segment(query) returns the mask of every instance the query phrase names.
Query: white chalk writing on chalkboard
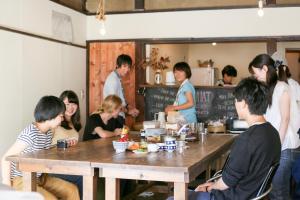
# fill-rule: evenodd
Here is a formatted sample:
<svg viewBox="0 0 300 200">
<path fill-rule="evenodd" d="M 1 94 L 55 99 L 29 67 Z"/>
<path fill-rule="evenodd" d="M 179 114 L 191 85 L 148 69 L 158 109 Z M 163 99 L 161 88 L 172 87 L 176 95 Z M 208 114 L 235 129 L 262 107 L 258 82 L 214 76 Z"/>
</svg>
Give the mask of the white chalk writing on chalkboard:
<svg viewBox="0 0 300 200">
<path fill-rule="evenodd" d="M 204 121 L 210 119 L 219 119 L 225 116 L 229 117 L 233 117 L 237 116 L 235 109 L 234 103 L 233 88 L 210 88 L 204 87 L 206 88 L 196 88 L 196 94 L 195 98 L 196 102 L 196 108 L 197 116 L 199 120 Z M 152 120 L 154 113 L 158 112 L 163 111 L 166 106 L 172 104 L 175 100 L 176 94 L 178 89 L 174 88 L 169 88 L 147 88 L 146 92 L 145 101 L 145 120 Z"/>
</svg>

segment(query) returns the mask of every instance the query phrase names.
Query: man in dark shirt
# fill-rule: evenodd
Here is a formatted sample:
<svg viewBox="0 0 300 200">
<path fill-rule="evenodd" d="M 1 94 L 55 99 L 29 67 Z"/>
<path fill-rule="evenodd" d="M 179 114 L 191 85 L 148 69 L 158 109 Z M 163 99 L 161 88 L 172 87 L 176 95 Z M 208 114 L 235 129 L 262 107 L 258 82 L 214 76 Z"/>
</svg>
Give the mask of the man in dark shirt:
<svg viewBox="0 0 300 200">
<path fill-rule="evenodd" d="M 189 193 L 189 199 L 206 200 L 247 200 L 254 197 L 272 165 L 280 160 L 280 156 L 281 146 L 279 134 L 273 126 L 264 119 L 263 115 L 268 107 L 268 88 L 262 83 L 252 78 L 246 78 L 239 83 L 234 92 L 235 100 L 235 105 L 239 118 L 246 120 L 249 125 L 249 129 L 241 134 L 236 140 L 232 147 L 230 156 L 228 161 L 222 172 L 222 177 L 215 182 L 209 182 L 199 185 L 194 191 Z"/>
</svg>

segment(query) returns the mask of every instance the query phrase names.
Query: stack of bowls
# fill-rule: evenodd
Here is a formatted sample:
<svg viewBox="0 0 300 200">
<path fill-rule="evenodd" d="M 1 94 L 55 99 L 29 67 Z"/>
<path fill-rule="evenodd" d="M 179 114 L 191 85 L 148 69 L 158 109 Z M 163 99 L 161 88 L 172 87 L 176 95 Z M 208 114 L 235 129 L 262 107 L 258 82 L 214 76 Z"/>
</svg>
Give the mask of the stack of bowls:
<svg viewBox="0 0 300 200">
<path fill-rule="evenodd" d="M 176 150 L 176 139 L 173 137 L 166 137 L 165 140 L 165 145 L 166 145 L 165 147 L 168 152 L 174 152 L 172 151 Z"/>
</svg>

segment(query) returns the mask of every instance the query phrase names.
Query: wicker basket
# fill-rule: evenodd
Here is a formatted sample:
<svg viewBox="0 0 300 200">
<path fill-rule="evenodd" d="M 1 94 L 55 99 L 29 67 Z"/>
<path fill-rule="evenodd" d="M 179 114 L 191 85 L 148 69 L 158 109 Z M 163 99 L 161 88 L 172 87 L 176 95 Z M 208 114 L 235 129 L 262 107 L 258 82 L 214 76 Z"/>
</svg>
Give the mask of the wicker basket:
<svg viewBox="0 0 300 200">
<path fill-rule="evenodd" d="M 207 128 L 208 132 L 211 133 L 224 133 L 226 131 L 226 127 L 224 125 L 220 126 L 211 126 L 210 124 Z"/>
</svg>

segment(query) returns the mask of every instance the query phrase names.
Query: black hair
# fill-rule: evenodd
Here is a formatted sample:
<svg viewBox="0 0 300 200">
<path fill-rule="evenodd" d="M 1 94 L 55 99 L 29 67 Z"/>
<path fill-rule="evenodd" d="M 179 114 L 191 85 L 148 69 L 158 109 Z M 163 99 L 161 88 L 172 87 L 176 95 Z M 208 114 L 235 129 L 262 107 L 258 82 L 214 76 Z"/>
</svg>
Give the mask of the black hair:
<svg viewBox="0 0 300 200">
<path fill-rule="evenodd" d="M 68 98 L 68 101 L 77 105 L 77 109 L 75 113 L 71 116 L 71 122 L 73 125 L 76 131 L 79 131 L 82 127 L 80 118 L 80 114 L 79 101 L 78 97 L 75 92 L 74 92 L 70 90 L 66 90 L 61 94 L 59 98 L 60 98 L 63 102 L 65 98 Z M 64 119 L 61 123 L 61 126 L 66 129 L 68 130 L 72 129 L 69 125 L 65 118 Z"/>
<path fill-rule="evenodd" d="M 266 110 L 268 107 L 268 98 L 269 90 L 268 86 L 264 83 L 260 81 L 259 81 L 252 77 L 248 77 L 240 81 L 238 85 L 236 86 L 234 91 L 233 94 L 235 98 L 238 102 L 244 100 L 248 106 L 249 110 L 250 113 L 256 115 L 261 115 L 265 114 Z"/>
<path fill-rule="evenodd" d="M 173 72 L 178 71 L 184 71 L 186 76 L 186 78 L 189 78 L 187 79 L 191 78 L 192 75 L 190 67 L 188 64 L 189 63 L 183 62 L 179 62 L 175 64 L 173 68 Z"/>
<path fill-rule="evenodd" d="M 226 73 L 228 76 L 235 77 L 237 76 L 237 70 L 231 65 L 227 65 L 223 68 L 222 73 L 223 78 Z"/>
<path fill-rule="evenodd" d="M 132 65 L 132 60 L 130 56 L 125 54 L 120 54 L 122 55 L 119 55 L 116 61 L 117 68 L 119 68 L 124 64 L 128 64 L 130 68 Z"/>
<path fill-rule="evenodd" d="M 269 98 L 268 96 L 269 105 L 272 105 L 272 98 L 273 92 L 278 80 L 278 77 L 276 72 L 275 61 L 267 54 L 259 54 L 251 61 L 248 67 L 249 72 L 252 74 L 254 74 L 253 69 L 254 68 L 252 67 L 261 69 L 264 67 L 262 66 L 267 66 L 268 69 L 266 77 L 266 83 L 269 88 Z"/>
<path fill-rule="evenodd" d="M 37 104 L 34 111 L 34 117 L 36 122 L 42 122 L 56 118 L 59 114 L 63 114 L 65 111 L 65 105 L 62 100 L 54 96 L 45 96 L 41 98 Z"/>
<path fill-rule="evenodd" d="M 277 69 L 278 75 L 278 79 L 279 81 L 283 81 L 287 83 L 288 83 L 288 78 L 292 77 L 291 76 L 291 74 L 289 70 L 288 66 L 284 65 L 279 65 Z"/>
</svg>

